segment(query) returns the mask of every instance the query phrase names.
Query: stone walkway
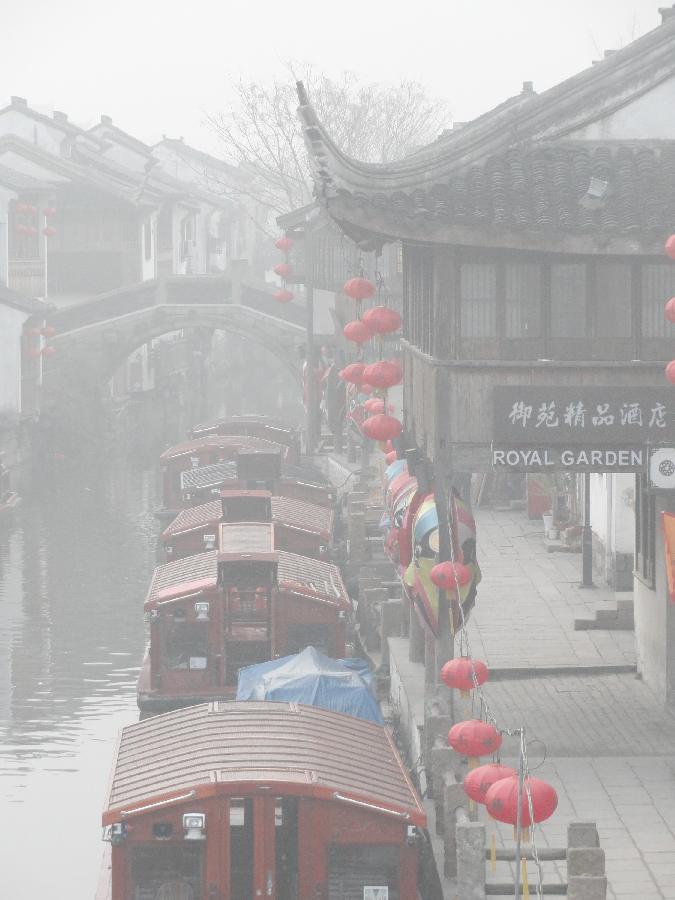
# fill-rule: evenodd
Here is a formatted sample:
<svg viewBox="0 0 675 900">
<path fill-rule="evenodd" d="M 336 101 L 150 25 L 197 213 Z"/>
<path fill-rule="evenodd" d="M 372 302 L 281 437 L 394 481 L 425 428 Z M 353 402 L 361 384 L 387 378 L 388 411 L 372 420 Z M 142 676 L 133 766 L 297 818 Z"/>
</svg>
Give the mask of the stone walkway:
<svg viewBox="0 0 675 900">
<path fill-rule="evenodd" d="M 558 792 L 559 806 L 553 817 L 537 829 L 537 846 L 565 846 L 567 824 L 570 820 L 595 819 L 606 856 L 610 900 L 675 900 L 675 717 L 665 710 L 651 690 L 632 673 L 619 674 L 610 669 L 635 663 L 633 632 L 573 631 L 574 617 L 591 614 L 596 605 L 614 598 L 609 592 L 578 589 L 581 561 L 579 554 L 546 553 L 539 523 L 527 521 L 524 514 L 478 510 L 479 559 L 484 574 L 469 631 L 473 653 L 500 671 L 484 688 L 485 695 L 501 727 L 525 727 L 530 742 L 529 753 L 532 773 L 551 782 Z M 543 862 L 544 881 L 565 881 L 564 863 Z M 512 829 L 490 822 L 486 831 L 497 833 L 498 844 L 512 846 Z M 514 738 L 505 738 L 502 761 L 514 765 L 517 748 Z M 504 881 L 509 865 L 500 862 L 490 881 Z M 529 880 L 536 881 L 536 866 L 529 864 Z M 546 667 L 563 670 L 553 673 L 535 671 Z M 520 677 L 529 666 L 531 677 Z"/>
<path fill-rule="evenodd" d="M 523 512 L 497 512 L 479 509 L 476 513 L 478 541 L 478 557 L 483 576 L 469 627 L 472 652 L 495 669 L 551 667 L 628 666 L 635 664 L 634 634 L 629 631 L 574 631 L 574 617 L 592 616 L 596 607 L 615 598 L 614 592 L 598 589 L 580 590 L 581 554 L 548 553 L 543 543 L 541 522 L 528 520 Z"/>
</svg>

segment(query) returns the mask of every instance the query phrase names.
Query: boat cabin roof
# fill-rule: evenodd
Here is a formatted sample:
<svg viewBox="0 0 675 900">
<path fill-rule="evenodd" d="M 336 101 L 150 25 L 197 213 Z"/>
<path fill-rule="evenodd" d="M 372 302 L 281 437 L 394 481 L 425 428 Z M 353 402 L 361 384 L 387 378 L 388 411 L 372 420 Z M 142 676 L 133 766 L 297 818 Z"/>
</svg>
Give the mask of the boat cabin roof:
<svg viewBox="0 0 675 900">
<path fill-rule="evenodd" d="M 222 433 L 241 433 L 252 427 L 259 429 L 264 428 L 269 434 L 271 439 L 277 435 L 282 443 L 288 443 L 297 435 L 298 430 L 279 419 L 256 415 L 244 415 L 240 416 L 222 418 L 209 422 L 201 423 L 193 427 L 192 432 L 194 438 L 205 434 Z M 236 432 L 237 427 L 242 430 Z"/>
<path fill-rule="evenodd" d="M 218 552 L 214 550 L 204 552 L 166 563 L 155 568 L 145 601 L 145 611 L 155 608 L 164 601 L 176 600 L 189 595 L 217 587 L 218 579 Z"/>
<path fill-rule="evenodd" d="M 287 447 L 268 439 L 250 435 L 214 434 L 183 442 L 167 449 L 160 455 L 160 464 L 166 465 L 173 460 L 196 453 L 207 448 L 213 448 L 225 450 L 231 450 L 234 456 L 240 451 L 252 452 L 256 451 L 281 452 L 283 456 L 287 451 Z"/>
<path fill-rule="evenodd" d="M 196 468 L 187 469 L 180 473 L 181 487 L 182 491 L 215 488 L 230 480 L 236 480 L 237 476 L 236 462 L 232 460 L 228 460 Z"/>
<path fill-rule="evenodd" d="M 333 513 L 330 508 L 287 497 L 272 496 L 271 501 L 273 523 L 315 535 L 326 541 L 330 540 L 333 526 Z M 216 526 L 222 517 L 222 504 L 218 499 L 182 510 L 163 532 L 161 537 L 165 540 L 209 525 Z M 229 490 L 220 492 L 222 498 L 242 496 L 261 497 L 270 496 L 269 492 L 261 491 L 248 491 Z"/>
<path fill-rule="evenodd" d="M 252 558 L 278 562 L 277 578 L 279 590 L 287 594 L 299 596 L 319 602 L 332 604 L 346 611 L 351 609 L 351 603 L 338 568 L 333 564 L 301 555 L 273 549 L 273 527 L 270 522 L 222 525 L 233 533 L 227 539 L 231 548 L 238 542 L 246 550 L 207 551 L 166 563 L 155 568 L 145 602 L 145 610 L 150 611 L 163 602 L 173 601 L 216 588 L 218 584 L 218 561 Z M 240 538 L 242 528 L 262 529 L 257 536 L 252 531 L 246 536 Z M 251 545 L 266 548 L 255 551 L 250 550 Z"/>
<path fill-rule="evenodd" d="M 393 815 L 410 824 L 425 826 L 424 810 L 387 728 L 362 719 L 297 703 L 252 702 L 213 702 L 166 713 L 123 728 L 114 764 L 103 824 L 127 820 L 151 806 L 198 800 L 216 795 L 239 794 L 264 783 L 282 792 L 292 786 L 292 792 L 338 802 L 369 805 L 369 812 Z"/>
</svg>

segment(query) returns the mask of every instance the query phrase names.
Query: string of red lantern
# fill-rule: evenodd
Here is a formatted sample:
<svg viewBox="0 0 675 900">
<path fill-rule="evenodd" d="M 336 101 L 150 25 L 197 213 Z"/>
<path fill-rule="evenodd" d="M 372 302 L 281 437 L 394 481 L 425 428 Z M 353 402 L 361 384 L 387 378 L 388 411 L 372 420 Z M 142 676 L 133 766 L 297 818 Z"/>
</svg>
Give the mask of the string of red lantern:
<svg viewBox="0 0 675 900">
<path fill-rule="evenodd" d="M 459 690 L 463 694 L 467 694 L 476 687 L 482 685 L 488 680 L 489 672 L 488 667 L 480 660 L 462 656 L 447 661 L 441 669 L 441 679 L 448 687 Z"/>
<path fill-rule="evenodd" d="M 361 320 L 357 319 L 346 324 L 343 329 L 343 334 L 346 339 L 357 344 L 362 344 L 371 339 L 372 335 L 367 325 Z"/>
<path fill-rule="evenodd" d="M 665 242 L 664 248 L 666 255 L 675 261 L 675 234 L 671 234 Z M 668 321 L 675 322 L 675 296 L 665 304 L 665 316 Z M 665 377 L 671 384 L 675 384 L 675 360 L 669 362 L 665 369 Z"/>
<path fill-rule="evenodd" d="M 477 759 L 482 756 L 494 754 L 501 747 L 502 741 L 502 735 L 492 724 L 478 720 L 466 720 L 453 725 L 449 731 L 447 739 L 448 745 L 458 753 L 468 757 L 470 768 L 475 768 Z"/>
<path fill-rule="evenodd" d="M 488 763 L 477 767 L 466 774 L 463 781 L 463 788 L 468 797 L 478 803 L 484 804 L 487 792 L 495 783 L 508 777 L 517 776 L 517 772 L 514 768 L 498 763 Z"/>
<path fill-rule="evenodd" d="M 293 240 L 285 235 L 278 238 L 275 242 L 275 246 L 285 254 L 285 261 L 277 264 L 273 267 L 273 271 L 285 281 L 292 273 L 293 269 L 288 260 L 288 253 L 293 245 Z M 280 303 L 290 303 L 294 298 L 294 294 L 285 287 L 277 291 L 273 295 L 275 300 Z"/>
<path fill-rule="evenodd" d="M 558 799 L 555 789 L 545 781 L 528 775 L 524 780 L 524 788 L 521 795 L 520 826 L 528 829 L 532 824 L 544 821 L 550 817 L 557 807 Z M 498 821 L 516 826 L 518 821 L 519 778 L 516 774 L 508 776 L 493 783 L 486 792 L 484 801 L 488 813 Z M 530 813 L 530 801 L 531 799 L 532 815 Z"/>
</svg>

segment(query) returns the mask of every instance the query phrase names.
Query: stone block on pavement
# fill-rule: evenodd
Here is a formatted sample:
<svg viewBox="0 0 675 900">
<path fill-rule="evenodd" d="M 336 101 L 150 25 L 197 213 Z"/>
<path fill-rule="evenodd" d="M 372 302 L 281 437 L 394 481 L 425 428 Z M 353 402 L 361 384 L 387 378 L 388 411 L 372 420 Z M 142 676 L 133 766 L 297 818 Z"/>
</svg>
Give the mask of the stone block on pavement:
<svg viewBox="0 0 675 900">
<path fill-rule="evenodd" d="M 591 848 L 600 846 L 599 838 L 596 821 L 578 821 L 568 823 L 568 837 L 567 844 L 569 848 L 576 847 Z"/>
<path fill-rule="evenodd" d="M 600 847 L 570 847 L 567 851 L 567 868 L 569 876 L 586 875 L 605 875 L 605 855 L 604 850 Z"/>
<path fill-rule="evenodd" d="M 607 896 L 607 878 L 603 875 L 580 875 L 576 876 L 569 876 L 568 881 L 567 900 L 606 900 Z"/>
</svg>

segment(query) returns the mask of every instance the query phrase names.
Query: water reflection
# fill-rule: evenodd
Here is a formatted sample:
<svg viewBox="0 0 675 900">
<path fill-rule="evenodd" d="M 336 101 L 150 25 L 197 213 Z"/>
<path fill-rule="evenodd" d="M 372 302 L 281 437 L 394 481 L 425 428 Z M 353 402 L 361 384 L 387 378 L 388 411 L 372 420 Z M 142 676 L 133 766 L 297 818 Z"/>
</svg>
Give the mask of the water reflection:
<svg viewBox="0 0 675 900">
<path fill-rule="evenodd" d="M 155 558 L 158 525 L 152 513 L 157 504 L 154 466 L 130 468 L 126 460 L 60 474 L 27 496 L 14 524 L 0 532 L 0 792 L 4 820 L 0 825 L 0 866 L 3 896 L 26 900 L 55 896 L 76 900 L 93 900 L 101 857 L 100 818 L 114 743 L 119 727 L 136 719 L 135 688 L 144 642 L 142 602 Z"/>
</svg>

